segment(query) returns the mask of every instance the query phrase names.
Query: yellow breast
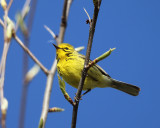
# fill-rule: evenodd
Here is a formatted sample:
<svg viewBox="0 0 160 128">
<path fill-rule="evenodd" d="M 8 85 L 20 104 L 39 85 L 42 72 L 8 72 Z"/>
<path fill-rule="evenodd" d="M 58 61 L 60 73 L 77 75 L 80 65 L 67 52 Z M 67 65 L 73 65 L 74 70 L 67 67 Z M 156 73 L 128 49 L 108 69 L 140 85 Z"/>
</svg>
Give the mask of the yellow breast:
<svg viewBox="0 0 160 128">
<path fill-rule="evenodd" d="M 85 62 L 81 59 L 82 60 L 77 60 L 72 58 L 72 59 L 59 60 L 58 65 L 57 63 L 57 68 L 58 72 L 63 78 L 67 83 L 76 88 L 77 88 L 81 77 L 81 73 L 83 68 L 83 65 L 81 64 L 82 62 L 80 61 L 83 61 L 83 63 Z"/>
</svg>

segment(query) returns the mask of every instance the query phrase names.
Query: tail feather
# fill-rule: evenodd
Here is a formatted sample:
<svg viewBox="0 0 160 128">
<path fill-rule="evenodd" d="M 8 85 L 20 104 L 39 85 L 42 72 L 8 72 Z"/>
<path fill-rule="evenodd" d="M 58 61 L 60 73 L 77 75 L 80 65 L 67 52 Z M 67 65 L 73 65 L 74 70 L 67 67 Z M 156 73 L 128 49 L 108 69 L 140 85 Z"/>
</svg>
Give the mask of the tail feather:
<svg viewBox="0 0 160 128">
<path fill-rule="evenodd" d="M 139 94 L 140 88 L 136 86 L 130 84 L 115 80 L 116 79 L 111 79 L 112 81 L 112 86 L 111 87 L 119 90 L 134 96 L 137 96 Z"/>
</svg>

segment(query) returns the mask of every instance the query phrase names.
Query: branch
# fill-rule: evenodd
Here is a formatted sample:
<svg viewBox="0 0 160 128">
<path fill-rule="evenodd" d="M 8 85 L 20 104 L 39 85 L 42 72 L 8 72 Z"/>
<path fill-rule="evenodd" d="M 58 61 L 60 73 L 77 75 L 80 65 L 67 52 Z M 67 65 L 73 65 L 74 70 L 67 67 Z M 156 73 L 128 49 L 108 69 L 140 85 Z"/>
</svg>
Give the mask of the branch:
<svg viewBox="0 0 160 128">
<path fill-rule="evenodd" d="M 57 37 L 55 34 L 48 26 L 44 25 L 45 29 L 49 32 L 56 41 L 57 42 L 58 42 Z"/>
<path fill-rule="evenodd" d="M 35 60 L 35 64 L 36 62 L 38 66 L 39 64 L 39 66 L 43 72 L 47 75 L 49 74 L 49 72 L 41 63 L 33 54 L 23 43 L 19 38 L 19 37 L 14 34 L 13 36 L 14 38 L 17 42 L 23 49 L 33 60 L 34 62 Z M 3 28 L 4 26 L 4 24 L 2 20 L 0 18 L 0 23 L 2 26 Z"/>
<path fill-rule="evenodd" d="M 27 100 L 28 90 L 28 86 L 31 81 L 36 75 L 39 71 L 40 69 L 38 65 L 34 66 L 29 72 L 28 69 L 28 63 L 29 63 L 28 59 L 29 57 L 25 51 L 23 53 L 23 66 L 22 71 L 23 77 L 22 90 L 21 103 L 20 107 L 19 122 L 19 128 L 23 128 L 25 123 L 26 106 Z M 24 5 L 23 9 L 19 15 L 17 15 L 17 29 L 18 27 L 18 23 L 19 23 L 21 31 L 23 35 L 24 41 L 24 45 L 28 48 L 29 48 L 30 40 L 30 34 L 32 26 L 33 21 L 33 17 L 35 13 L 36 4 L 37 0 L 35 0 L 31 3 L 33 3 L 30 10 L 30 7 L 31 0 L 26 0 L 25 4 Z M 28 20 L 27 26 L 24 21 L 25 16 L 29 13 Z M 30 11 L 30 13 L 28 12 Z M 27 72 L 28 70 L 28 74 Z"/>
<path fill-rule="evenodd" d="M 45 92 L 43 102 L 42 110 L 39 124 L 39 128 L 44 128 L 45 126 L 46 121 L 48 112 L 49 104 L 50 97 L 52 88 L 53 79 L 54 75 L 55 75 L 57 62 L 56 59 L 55 59 L 52 66 L 47 78 L 47 80 Z M 73 0 L 65 0 L 64 3 L 62 18 L 61 23 L 60 30 L 57 43 L 58 44 L 62 43 L 64 39 L 64 35 L 65 33 L 68 16 L 70 8 L 72 1 Z"/>
<path fill-rule="evenodd" d="M 12 36 L 14 26 L 10 20 L 8 18 L 8 13 L 13 1 L 14 0 L 10 0 L 8 7 L 7 4 L 5 0 L 4 0 L 0 3 L 2 7 L 4 10 L 4 25 L 3 23 L 4 31 L 4 44 L 2 56 L 0 64 L 0 103 L 2 116 L 1 121 L 2 128 L 5 128 L 6 126 L 6 117 L 8 105 L 8 101 L 7 100 L 4 96 L 4 83 L 5 77 L 6 61 L 8 52 L 10 44 L 10 43 Z"/>
<path fill-rule="evenodd" d="M 87 75 L 88 68 L 85 67 L 88 65 L 90 56 L 91 48 L 93 40 L 93 38 L 95 30 L 97 19 L 101 2 L 101 0 L 96 0 L 100 2 L 100 4 L 97 5 L 99 6 L 95 6 L 94 9 L 93 19 L 90 26 L 89 35 L 87 50 L 85 61 L 84 66 L 84 68 L 82 72 L 82 76 L 80 81 L 79 84 L 77 92 L 75 98 L 75 106 L 73 106 L 72 121 L 72 123 L 71 128 L 76 128 L 77 115 L 79 103 L 79 101 L 83 87 L 86 75 Z"/>
<path fill-rule="evenodd" d="M 1 106 L 0 104 L 1 108 L 1 111 L 2 115 L 1 122 L 2 128 L 3 128 L 7 127 L 4 125 L 6 124 L 5 121 L 6 123 L 6 118 L 7 108 L 1 107 L 4 106 L 5 102 L 5 98 L 7 100 L 4 96 L 4 89 L 3 91 L 4 87 L 5 73 L 6 62 L 8 50 L 10 45 L 8 44 L 10 43 L 4 43 L 3 53 L 2 54 L 2 58 L 0 64 L 0 100 Z"/>
<path fill-rule="evenodd" d="M 17 18 L 16 16 L 17 20 L 15 27 L 15 31 L 17 31 L 19 26 L 19 22 L 20 23 L 18 18 L 20 18 L 24 20 L 29 11 L 30 7 L 30 4 L 31 0 L 26 0 L 26 1 L 22 10 L 20 14 L 20 16 L 19 14 Z"/>
<path fill-rule="evenodd" d="M 14 38 L 17 42 L 23 49 L 33 60 L 34 62 L 35 60 L 35 64 L 36 62 L 38 66 L 39 64 L 39 66 L 43 72 L 47 75 L 49 74 L 48 68 L 47 70 L 43 65 L 42 63 L 41 65 L 41 63 L 33 54 L 23 43 L 19 38 L 19 37 L 15 35 Z"/>
<path fill-rule="evenodd" d="M 7 10 L 8 12 L 13 2 L 13 0 L 10 0 L 9 5 L 7 6 Z"/>
<path fill-rule="evenodd" d="M 65 33 L 67 25 L 67 21 L 69 13 L 70 7 L 72 3 L 73 0 L 66 0 L 64 1 L 63 12 L 61 20 L 61 23 L 59 35 L 57 44 L 63 43 Z"/>
<path fill-rule="evenodd" d="M 45 126 L 46 121 L 48 112 L 49 104 L 50 97 L 53 83 L 53 78 L 55 74 L 56 70 L 56 65 L 57 63 L 56 58 L 49 73 L 47 79 L 45 91 L 43 102 L 42 110 L 40 119 L 39 126 L 39 128 L 42 123 L 42 127 L 40 128 L 44 128 Z"/>
<path fill-rule="evenodd" d="M 22 91 L 21 102 L 20 111 L 19 124 L 19 128 L 24 128 L 25 119 L 26 105 L 27 101 L 26 103 L 27 99 L 28 89 L 29 85 L 28 87 L 29 84 L 32 80 L 38 73 L 40 71 L 40 67 L 36 64 L 26 73 L 26 75 L 24 79 Z"/>
<path fill-rule="evenodd" d="M 104 59 L 110 55 L 113 50 L 114 52 L 115 48 L 113 48 L 111 49 L 110 47 L 110 50 L 106 52 L 97 58 L 95 59 L 85 67 L 88 69 L 100 61 Z"/>
</svg>

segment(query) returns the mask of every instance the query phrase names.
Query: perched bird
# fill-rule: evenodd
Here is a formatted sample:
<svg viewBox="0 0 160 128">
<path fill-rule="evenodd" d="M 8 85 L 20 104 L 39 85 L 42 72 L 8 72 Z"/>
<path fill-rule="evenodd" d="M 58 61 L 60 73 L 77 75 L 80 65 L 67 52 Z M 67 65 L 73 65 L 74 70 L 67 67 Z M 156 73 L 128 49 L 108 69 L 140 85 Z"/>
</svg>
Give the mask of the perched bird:
<svg viewBox="0 0 160 128">
<path fill-rule="evenodd" d="M 52 44 L 55 46 L 56 50 L 57 68 L 58 72 L 60 75 L 67 83 L 76 88 L 78 88 L 79 82 L 81 78 L 82 71 L 84 66 L 85 56 L 77 52 L 72 45 L 65 43 L 63 43 L 59 45 Z M 136 86 L 113 79 L 99 66 L 96 64 L 95 64 L 88 70 L 86 78 L 84 83 L 83 90 L 87 90 L 88 91 L 92 89 L 97 87 L 101 88 L 108 87 L 114 88 L 129 94 L 135 96 L 136 96 L 139 94 L 140 88 Z"/>
</svg>

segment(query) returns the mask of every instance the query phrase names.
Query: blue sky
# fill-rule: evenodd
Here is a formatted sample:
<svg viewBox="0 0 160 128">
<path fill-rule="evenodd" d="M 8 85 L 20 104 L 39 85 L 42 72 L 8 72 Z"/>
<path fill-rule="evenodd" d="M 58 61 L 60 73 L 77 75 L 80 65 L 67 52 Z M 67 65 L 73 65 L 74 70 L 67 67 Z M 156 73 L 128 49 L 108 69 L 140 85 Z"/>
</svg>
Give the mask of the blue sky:
<svg viewBox="0 0 160 128">
<path fill-rule="evenodd" d="M 92 60 L 114 46 L 116 49 L 108 58 L 98 63 L 112 77 L 119 80 L 139 86 L 141 89 L 140 95 L 136 97 L 131 96 L 111 88 L 96 88 L 86 95 L 80 103 L 78 114 L 77 128 L 86 128 L 90 127 L 95 128 L 118 128 L 139 128 L 143 127 L 148 128 L 160 128 L 159 118 L 160 112 L 160 92 L 159 77 L 160 67 L 159 69 L 160 62 L 159 58 L 160 52 L 159 48 L 160 46 L 160 19 L 159 15 L 160 11 L 160 1 L 156 0 L 103 0 L 101 6 L 92 47 L 91 58 Z M 38 1 L 31 34 L 30 49 L 41 62 L 42 62 L 49 70 L 55 57 L 55 49 L 50 42 L 51 39 L 55 42 L 49 33 L 45 30 L 44 25 L 48 26 L 58 35 L 63 5 L 63 1 L 50 0 L 42 1 Z M 19 45 L 13 40 L 7 58 L 5 86 L 5 97 L 8 99 L 9 105 L 7 116 L 7 128 L 13 127 L 14 128 L 18 127 L 20 104 L 22 85 L 22 55 L 23 51 Z M 84 6 L 92 18 L 93 8 L 92 0 L 84 0 L 78 1 L 74 0 L 70 11 L 66 33 L 64 41 L 76 47 L 81 46 L 87 46 L 89 27 L 85 22 L 87 17 L 83 9 Z M 46 80 L 46 77 L 41 70 L 39 73 L 29 86 L 27 104 L 25 128 L 33 128 L 38 127 L 38 125 L 41 113 Z M 50 107 L 54 106 L 64 108 L 66 111 L 59 113 L 49 113 L 46 124 L 46 128 L 50 128 L 54 127 L 59 128 L 63 127 L 68 128 L 71 126 L 72 111 L 72 107 L 64 98 L 59 88 L 57 79 L 57 75 L 55 75 L 50 103 Z M 23 6 L 25 0 L 15 0 L 9 13 L 10 18 L 15 19 L 15 15 Z M 71 97 L 73 98 L 77 90 L 67 84 L 67 90 Z M 0 54 L 2 54 L 3 44 L 3 30 L 0 26 Z M 29 63 L 30 68 L 35 64 L 30 58 Z M 3 12 L 2 8 L 0 8 L 0 16 L 2 19 Z M 22 34 L 18 31 L 17 35 L 22 39 Z M 86 48 L 80 53 L 85 54 L 86 52 Z"/>
</svg>

